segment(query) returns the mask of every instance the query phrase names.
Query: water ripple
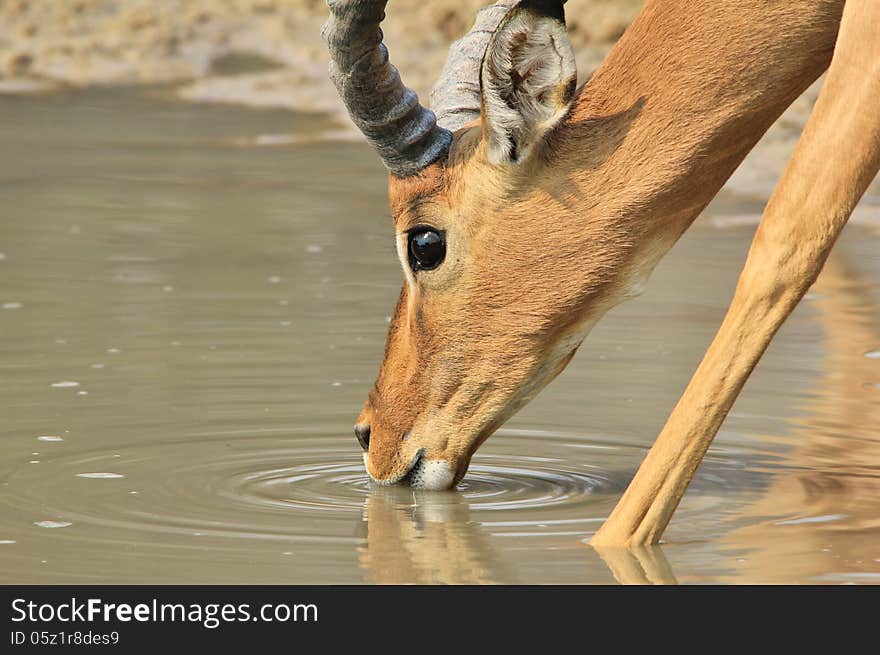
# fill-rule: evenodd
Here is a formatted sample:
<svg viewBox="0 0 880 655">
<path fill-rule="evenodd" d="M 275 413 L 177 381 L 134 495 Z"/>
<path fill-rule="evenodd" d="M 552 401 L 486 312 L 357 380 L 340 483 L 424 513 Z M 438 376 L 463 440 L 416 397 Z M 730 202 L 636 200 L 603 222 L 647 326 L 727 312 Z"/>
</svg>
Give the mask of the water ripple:
<svg viewBox="0 0 880 655">
<path fill-rule="evenodd" d="M 232 431 L 210 437 L 126 446 L 109 450 L 63 453 L 68 442 L 57 443 L 58 455 L 44 461 L 40 467 L 19 467 L 8 479 L 6 501 L 22 512 L 34 512 L 36 525 L 72 523 L 79 538 L 129 542 L 142 538 L 144 532 L 154 533 L 159 541 L 184 537 L 213 537 L 222 540 L 352 543 L 359 541 L 351 526 L 370 520 L 370 511 L 377 511 L 377 498 L 393 511 L 410 512 L 414 521 L 437 519 L 472 523 L 497 536 L 584 536 L 603 519 L 628 481 L 629 471 L 617 472 L 610 468 L 624 459 L 634 461 L 641 455 L 641 448 L 594 444 L 597 448 L 573 450 L 572 445 L 585 445 L 582 436 L 543 434 L 541 456 L 524 455 L 534 434 L 509 430 L 486 454 L 479 454 L 456 492 L 426 492 L 404 488 L 379 490 L 371 485 L 350 438 L 291 432 L 258 437 Z M 704 486 L 725 486 L 724 470 L 736 469 L 728 461 L 723 467 L 713 466 L 702 477 Z M 72 489 L 67 481 L 73 476 L 81 481 Z M 37 521 L 49 515 L 53 521 Z"/>
</svg>

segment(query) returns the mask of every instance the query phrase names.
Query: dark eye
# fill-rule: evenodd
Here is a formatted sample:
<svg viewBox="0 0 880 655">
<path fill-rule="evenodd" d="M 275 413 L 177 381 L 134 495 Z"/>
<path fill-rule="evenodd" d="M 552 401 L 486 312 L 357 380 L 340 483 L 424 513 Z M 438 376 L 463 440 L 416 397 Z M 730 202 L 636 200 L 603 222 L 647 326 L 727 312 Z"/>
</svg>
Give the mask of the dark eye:
<svg viewBox="0 0 880 655">
<path fill-rule="evenodd" d="M 445 238 L 444 234 L 432 228 L 424 227 L 417 227 L 409 232 L 408 241 L 409 260 L 411 267 L 415 270 L 428 270 L 436 268 L 444 259 L 446 251 Z"/>
</svg>

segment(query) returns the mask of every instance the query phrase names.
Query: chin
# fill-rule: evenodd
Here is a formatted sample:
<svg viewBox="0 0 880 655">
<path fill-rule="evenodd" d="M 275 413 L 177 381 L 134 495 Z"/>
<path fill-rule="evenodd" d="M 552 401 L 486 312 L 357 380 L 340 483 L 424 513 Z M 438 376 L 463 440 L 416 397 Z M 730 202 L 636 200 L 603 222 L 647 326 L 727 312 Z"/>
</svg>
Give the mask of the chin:
<svg viewBox="0 0 880 655">
<path fill-rule="evenodd" d="M 376 484 L 383 486 L 407 486 L 411 488 L 435 491 L 440 491 L 453 489 L 455 481 L 455 474 L 453 469 L 447 461 L 442 459 L 431 460 L 424 457 L 423 451 L 420 450 L 411 463 L 403 472 L 389 479 L 376 479 L 370 474 L 367 462 L 368 454 L 364 453 L 364 461 L 365 467 L 372 481 Z"/>
</svg>

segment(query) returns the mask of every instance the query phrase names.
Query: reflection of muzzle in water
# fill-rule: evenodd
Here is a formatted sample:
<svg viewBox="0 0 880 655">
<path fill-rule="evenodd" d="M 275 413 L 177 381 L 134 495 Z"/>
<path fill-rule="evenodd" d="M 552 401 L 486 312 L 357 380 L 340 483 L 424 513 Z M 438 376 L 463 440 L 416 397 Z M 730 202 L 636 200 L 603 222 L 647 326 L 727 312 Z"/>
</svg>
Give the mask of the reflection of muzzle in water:
<svg viewBox="0 0 880 655">
<path fill-rule="evenodd" d="M 365 501 L 364 514 L 367 525 L 366 545 L 360 549 L 359 561 L 368 581 L 385 584 L 413 583 L 422 584 L 508 584 L 516 582 L 515 577 L 505 564 L 499 551 L 492 547 L 489 536 L 478 522 L 471 520 L 468 501 L 460 494 L 415 491 L 407 488 L 374 487 Z"/>
<path fill-rule="evenodd" d="M 359 560 L 367 581 L 383 584 L 512 584 L 517 582 L 517 577 L 499 549 L 493 546 L 490 534 L 476 521 L 472 519 L 468 500 L 462 494 L 426 492 L 394 487 L 373 487 L 364 504 L 365 545 L 359 549 Z M 600 559 L 620 584 L 676 584 L 676 579 L 659 546 L 633 551 L 622 549 L 600 550 L 597 557 L 592 548 L 583 547 L 584 566 L 591 567 Z"/>
<path fill-rule="evenodd" d="M 359 549 L 359 559 L 366 581 L 384 584 L 516 584 L 517 577 L 510 563 L 504 560 L 500 549 L 493 546 L 490 534 L 472 517 L 468 501 L 462 494 L 429 492 L 395 487 L 372 487 L 364 505 L 364 520 L 366 544 Z M 655 546 L 634 551 L 615 549 L 596 551 L 585 546 L 582 550 L 585 567 L 605 566 L 620 584 L 676 584 L 675 576 L 660 547 Z"/>
</svg>

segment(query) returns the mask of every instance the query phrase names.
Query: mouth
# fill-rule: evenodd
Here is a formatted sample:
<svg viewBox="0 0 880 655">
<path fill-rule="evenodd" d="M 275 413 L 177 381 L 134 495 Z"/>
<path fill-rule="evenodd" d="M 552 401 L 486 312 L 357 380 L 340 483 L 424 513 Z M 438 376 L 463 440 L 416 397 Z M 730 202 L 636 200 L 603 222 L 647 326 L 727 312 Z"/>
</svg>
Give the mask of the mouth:
<svg viewBox="0 0 880 655">
<path fill-rule="evenodd" d="M 390 486 L 395 485 L 408 486 L 412 488 L 438 491 L 452 489 L 455 477 L 449 463 L 442 459 L 434 460 L 425 459 L 425 449 L 419 449 L 410 462 L 403 470 L 395 475 L 385 479 L 379 480 L 370 475 L 371 480 L 376 484 L 382 486 Z M 367 455 L 364 455 L 365 465 Z"/>
<path fill-rule="evenodd" d="M 408 464 L 403 470 L 392 476 L 384 479 L 376 479 L 370 474 L 369 469 L 366 465 L 368 454 L 364 453 L 364 459 L 365 467 L 373 483 L 381 486 L 404 485 L 412 486 L 412 479 L 417 468 L 420 464 L 424 455 L 425 449 L 419 449 Z"/>
</svg>

